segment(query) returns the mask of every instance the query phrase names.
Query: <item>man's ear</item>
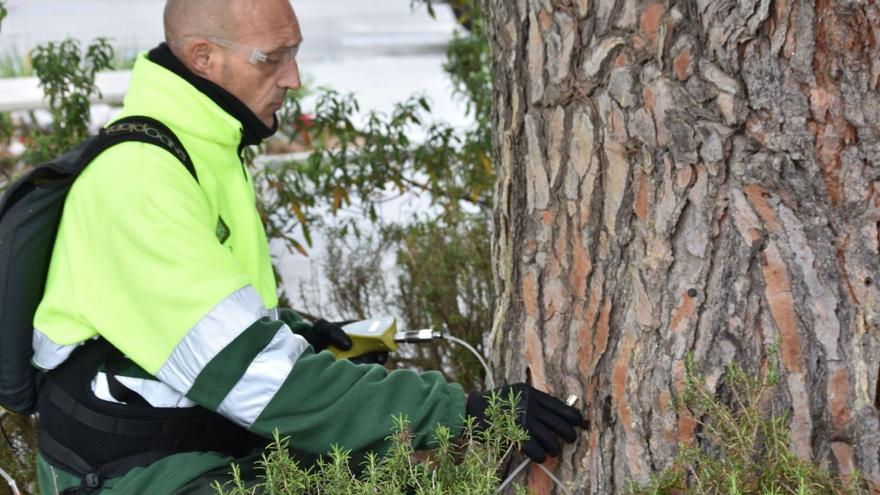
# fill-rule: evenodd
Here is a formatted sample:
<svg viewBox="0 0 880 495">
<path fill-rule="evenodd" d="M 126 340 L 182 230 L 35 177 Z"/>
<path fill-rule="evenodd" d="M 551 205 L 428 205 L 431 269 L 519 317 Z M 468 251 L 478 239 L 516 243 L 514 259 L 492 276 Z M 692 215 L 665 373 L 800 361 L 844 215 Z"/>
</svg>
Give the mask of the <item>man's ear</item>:
<svg viewBox="0 0 880 495">
<path fill-rule="evenodd" d="M 214 48 L 206 39 L 195 39 L 186 47 L 185 54 L 185 64 L 195 73 L 200 76 L 205 77 L 211 72 L 212 66 L 217 63 L 216 58 L 217 55 L 213 48 Z"/>
</svg>

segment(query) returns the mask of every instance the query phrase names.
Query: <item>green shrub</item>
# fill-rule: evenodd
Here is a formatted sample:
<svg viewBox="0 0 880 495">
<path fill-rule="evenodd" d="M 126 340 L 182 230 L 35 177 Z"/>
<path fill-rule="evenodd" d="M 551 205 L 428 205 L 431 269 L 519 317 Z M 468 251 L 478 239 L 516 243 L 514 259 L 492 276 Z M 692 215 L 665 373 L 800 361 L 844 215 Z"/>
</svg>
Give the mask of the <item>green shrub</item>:
<svg viewBox="0 0 880 495">
<path fill-rule="evenodd" d="M 726 400 L 709 390 L 696 367 L 693 356 L 687 358 L 686 390 L 681 402 L 695 414 L 702 431 L 700 445 L 680 445 L 678 455 L 667 470 L 655 476 L 647 486 L 631 485 L 628 490 L 629 495 L 715 494 L 734 495 L 854 495 L 867 493 L 858 474 L 846 483 L 818 464 L 800 459 L 791 451 L 789 414 L 775 414 L 762 406 L 765 394 L 777 385 L 778 373 L 774 364 L 758 376 L 751 376 L 735 363 L 728 365 L 722 387 Z M 769 362 L 774 362 L 776 351 L 771 350 Z"/>
<path fill-rule="evenodd" d="M 371 234 L 345 235 L 340 227 L 325 228 L 326 257 L 321 270 L 328 283 L 323 305 L 313 283 L 301 283 L 297 308 L 312 314 L 339 314 L 344 319 L 362 319 L 382 314 L 397 315 L 399 330 L 431 328 L 444 331 L 467 342 L 484 355 L 483 337 L 492 324 L 495 308 L 495 301 L 490 254 L 489 222 L 482 212 L 474 213 L 455 212 L 434 217 L 414 219 L 405 225 L 383 225 Z M 445 340 L 430 343 L 403 344 L 398 352 L 390 355 L 390 366 L 429 370 L 442 370 L 447 377 L 469 389 L 484 388 L 485 371 L 475 357 L 463 347 Z"/>
<path fill-rule="evenodd" d="M 490 426 L 484 431 L 476 432 L 470 420 L 465 427 L 465 432 L 460 439 L 452 438 L 448 427 L 438 426 L 434 433 L 436 448 L 419 457 L 412 447 L 412 438 L 406 419 L 402 417 L 395 418 L 395 430 L 389 438 L 389 448 L 383 457 L 371 453 L 366 455 L 366 460 L 359 466 L 352 466 L 352 453 L 336 447 L 325 457 L 312 466 L 303 466 L 291 457 L 289 439 L 276 436 L 275 441 L 267 450 L 257 469 L 261 473 L 258 480 L 243 480 L 238 466 L 232 466 L 231 480 L 224 484 L 215 484 L 217 495 L 247 495 L 255 493 L 270 495 L 316 495 L 321 494 L 344 495 L 402 494 L 425 495 L 493 495 L 501 481 L 497 475 L 508 457 L 527 438 L 526 434 L 517 424 L 514 409 L 518 397 L 501 398 L 493 395 L 487 414 Z"/>
<path fill-rule="evenodd" d="M 491 327 L 495 311 L 495 296 L 491 260 L 489 220 L 483 213 L 469 214 L 457 212 L 391 229 L 386 233 L 395 243 L 397 274 L 394 296 L 394 305 L 402 319 L 410 329 L 427 328 L 441 329 L 468 342 L 485 357 L 483 337 Z M 413 366 L 423 369 L 444 369 L 450 378 L 471 389 L 478 389 L 484 386 L 485 372 L 475 357 L 463 347 L 444 341 L 431 345 L 411 346 Z"/>
<path fill-rule="evenodd" d="M 82 53 L 78 41 L 69 38 L 61 42 L 51 42 L 37 47 L 31 54 L 32 64 L 48 101 L 52 120 L 51 128 L 43 130 L 34 130 L 30 137 L 24 161 L 31 164 L 42 163 L 67 151 L 86 138 L 88 134 L 91 115 L 89 97 L 98 91 L 95 81 L 96 72 L 110 68 L 113 57 L 113 50 L 105 38 L 98 38 Z"/>
</svg>

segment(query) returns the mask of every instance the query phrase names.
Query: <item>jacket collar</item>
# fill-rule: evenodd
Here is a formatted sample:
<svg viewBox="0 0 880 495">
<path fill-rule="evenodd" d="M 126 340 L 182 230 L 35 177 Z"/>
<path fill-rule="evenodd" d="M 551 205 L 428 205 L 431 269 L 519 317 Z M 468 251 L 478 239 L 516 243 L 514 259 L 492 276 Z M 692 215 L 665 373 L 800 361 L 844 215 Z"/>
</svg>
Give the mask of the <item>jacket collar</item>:
<svg viewBox="0 0 880 495">
<path fill-rule="evenodd" d="M 273 127 L 269 128 L 240 100 L 218 85 L 197 75 L 184 66 L 176 57 L 165 42 L 149 52 L 148 59 L 183 79 L 209 98 L 227 113 L 238 120 L 242 125 L 242 146 L 256 145 L 276 132 L 278 126 L 277 115 Z"/>
</svg>

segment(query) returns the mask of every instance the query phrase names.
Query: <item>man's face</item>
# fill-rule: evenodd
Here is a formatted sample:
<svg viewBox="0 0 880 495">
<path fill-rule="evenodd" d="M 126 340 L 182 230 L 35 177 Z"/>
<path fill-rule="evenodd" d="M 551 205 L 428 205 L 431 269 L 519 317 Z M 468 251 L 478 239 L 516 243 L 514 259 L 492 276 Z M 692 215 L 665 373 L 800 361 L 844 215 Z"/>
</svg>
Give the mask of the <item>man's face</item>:
<svg viewBox="0 0 880 495">
<path fill-rule="evenodd" d="M 241 46 L 227 50 L 220 71 L 218 84 L 240 100 L 269 127 L 274 126 L 274 117 L 284 101 L 287 90 L 299 88 L 301 84 L 298 65 L 291 54 L 303 41 L 297 18 L 288 0 L 233 1 L 233 14 L 238 21 L 238 34 L 233 41 Z M 257 49 L 267 56 L 265 61 L 253 63 L 249 60 L 250 51 L 245 46 Z"/>
</svg>

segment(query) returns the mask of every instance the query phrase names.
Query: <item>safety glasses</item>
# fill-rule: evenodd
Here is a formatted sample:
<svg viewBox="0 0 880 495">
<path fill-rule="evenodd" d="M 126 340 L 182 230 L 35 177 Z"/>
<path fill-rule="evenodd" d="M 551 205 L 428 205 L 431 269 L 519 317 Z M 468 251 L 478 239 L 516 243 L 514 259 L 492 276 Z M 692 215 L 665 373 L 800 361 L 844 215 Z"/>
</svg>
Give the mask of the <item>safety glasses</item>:
<svg viewBox="0 0 880 495">
<path fill-rule="evenodd" d="M 296 57 L 299 49 L 299 45 L 291 48 L 281 48 L 267 53 L 257 48 L 241 44 L 225 38 L 211 35 L 204 35 L 204 38 L 239 55 L 252 64 L 258 66 L 264 66 L 276 71 L 283 67 L 288 60 L 296 62 Z"/>
</svg>

